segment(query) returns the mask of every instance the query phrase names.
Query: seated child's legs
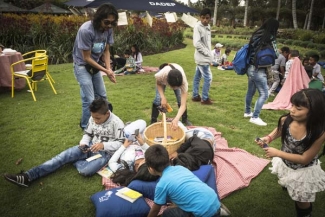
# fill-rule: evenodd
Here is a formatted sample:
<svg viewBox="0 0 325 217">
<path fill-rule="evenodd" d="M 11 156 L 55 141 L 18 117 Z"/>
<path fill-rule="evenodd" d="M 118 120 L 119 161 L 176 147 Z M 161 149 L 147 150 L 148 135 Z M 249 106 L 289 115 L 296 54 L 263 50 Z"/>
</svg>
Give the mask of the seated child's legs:
<svg viewBox="0 0 325 217">
<path fill-rule="evenodd" d="M 173 208 L 168 208 L 163 212 L 162 217 L 191 217 L 194 216 L 190 213 L 186 212 L 181 209 L 177 207 L 171 207 Z"/>
</svg>

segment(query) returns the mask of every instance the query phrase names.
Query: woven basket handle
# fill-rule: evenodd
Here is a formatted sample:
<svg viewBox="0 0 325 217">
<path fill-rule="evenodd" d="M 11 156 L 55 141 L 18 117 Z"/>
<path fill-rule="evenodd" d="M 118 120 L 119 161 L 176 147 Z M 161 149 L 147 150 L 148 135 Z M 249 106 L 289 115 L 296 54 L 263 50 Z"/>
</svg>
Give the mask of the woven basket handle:
<svg viewBox="0 0 325 217">
<path fill-rule="evenodd" d="M 167 128 L 166 117 L 166 113 L 163 112 L 162 114 L 163 120 L 164 134 L 164 138 L 162 143 L 163 145 L 167 144 Z"/>
</svg>

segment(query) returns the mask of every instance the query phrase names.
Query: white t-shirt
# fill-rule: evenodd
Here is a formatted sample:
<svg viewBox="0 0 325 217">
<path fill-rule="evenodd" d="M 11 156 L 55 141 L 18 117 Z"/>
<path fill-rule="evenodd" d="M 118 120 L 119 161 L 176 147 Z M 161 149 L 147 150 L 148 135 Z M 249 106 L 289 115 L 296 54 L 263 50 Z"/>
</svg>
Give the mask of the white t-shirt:
<svg viewBox="0 0 325 217">
<path fill-rule="evenodd" d="M 168 65 L 167 65 L 155 74 L 155 77 L 158 84 L 166 86 L 168 85 L 167 80 L 168 73 L 172 70 L 172 67 Z M 169 63 L 181 72 L 183 80 L 182 84 L 180 87 L 181 92 L 184 93 L 188 92 L 188 84 L 187 80 L 186 75 L 182 67 L 179 65 L 175 63 Z"/>
</svg>

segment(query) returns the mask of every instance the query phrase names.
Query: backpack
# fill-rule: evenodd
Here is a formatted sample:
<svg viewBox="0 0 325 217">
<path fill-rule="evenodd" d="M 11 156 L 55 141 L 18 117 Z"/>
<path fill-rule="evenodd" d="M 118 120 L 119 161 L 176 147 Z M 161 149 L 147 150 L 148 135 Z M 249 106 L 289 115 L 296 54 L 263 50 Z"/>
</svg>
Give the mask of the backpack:
<svg viewBox="0 0 325 217">
<path fill-rule="evenodd" d="M 255 57 L 255 67 L 259 68 L 272 66 L 273 65 L 275 64 L 275 60 L 277 57 L 275 52 L 273 48 L 274 47 L 268 46 L 264 46 L 257 50 Z"/>
<path fill-rule="evenodd" d="M 238 50 L 236 54 L 232 63 L 235 71 L 238 75 L 242 75 L 246 74 L 247 69 L 249 62 L 249 44 L 246 44 Z"/>
</svg>

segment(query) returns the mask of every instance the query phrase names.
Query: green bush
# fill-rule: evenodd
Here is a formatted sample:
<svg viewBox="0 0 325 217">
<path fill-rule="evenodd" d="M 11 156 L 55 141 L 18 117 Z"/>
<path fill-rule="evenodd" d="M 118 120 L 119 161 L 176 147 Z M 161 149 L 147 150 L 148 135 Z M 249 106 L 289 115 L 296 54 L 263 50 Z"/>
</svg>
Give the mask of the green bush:
<svg viewBox="0 0 325 217">
<path fill-rule="evenodd" d="M 284 43 L 284 44 L 288 45 L 292 45 L 293 41 L 292 39 L 287 39 L 289 40 L 285 40 Z"/>
<path fill-rule="evenodd" d="M 325 33 L 321 33 L 323 34 L 318 34 L 314 35 L 314 42 L 316 43 L 325 44 Z"/>
<path fill-rule="evenodd" d="M 306 57 L 310 58 L 309 57 L 316 54 L 319 55 L 319 52 L 315 50 L 309 50 L 311 51 L 307 51 L 305 54 L 305 58 Z"/>
<path fill-rule="evenodd" d="M 321 57 L 321 58 L 325 59 L 325 50 L 321 50 L 319 53 Z"/>
<path fill-rule="evenodd" d="M 310 42 L 304 41 L 302 41 L 301 44 L 302 47 L 306 48 Z"/>
<path fill-rule="evenodd" d="M 55 64 L 72 62 L 72 51 L 76 35 L 79 28 L 88 18 L 81 16 L 56 16 L 40 14 L 23 14 L 19 15 L 11 14 L 0 14 L 0 42 L 6 46 L 17 50 L 22 53 L 38 49 L 46 49 L 48 52 L 50 63 Z M 165 51 L 172 47 L 183 43 L 185 25 L 182 20 L 175 23 L 169 24 L 164 20 L 153 19 L 153 24 L 151 28 L 143 19 L 138 18 L 129 20 L 130 25 L 124 26 L 119 26 L 114 29 L 114 46 L 118 54 L 123 54 L 125 49 L 136 43 L 143 54 L 150 54 Z"/>
</svg>

